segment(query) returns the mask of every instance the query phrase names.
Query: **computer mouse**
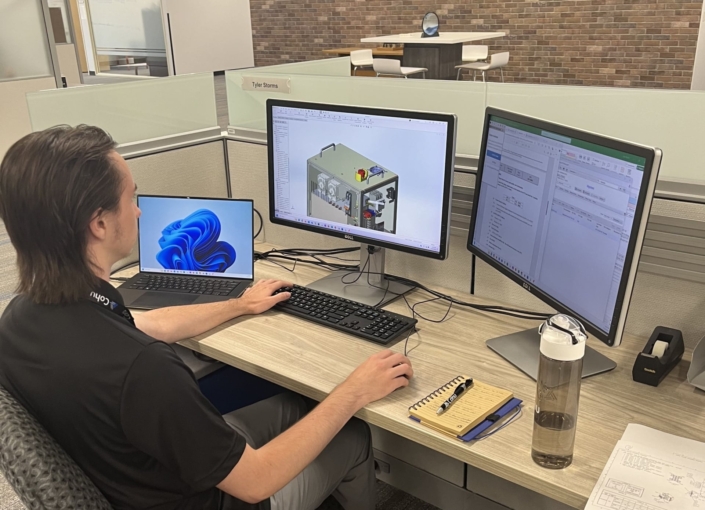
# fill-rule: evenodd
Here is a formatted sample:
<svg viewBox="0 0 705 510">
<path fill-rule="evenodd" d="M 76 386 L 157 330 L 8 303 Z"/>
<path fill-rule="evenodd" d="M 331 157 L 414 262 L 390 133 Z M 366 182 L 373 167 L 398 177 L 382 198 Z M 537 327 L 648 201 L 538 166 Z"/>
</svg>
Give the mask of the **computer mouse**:
<svg viewBox="0 0 705 510">
<path fill-rule="evenodd" d="M 407 378 L 407 380 L 411 379 L 405 374 L 403 374 L 399 376 L 396 377 L 403 377 Z M 401 365 L 401 363 L 399 363 L 393 366 L 394 367 Z"/>
</svg>

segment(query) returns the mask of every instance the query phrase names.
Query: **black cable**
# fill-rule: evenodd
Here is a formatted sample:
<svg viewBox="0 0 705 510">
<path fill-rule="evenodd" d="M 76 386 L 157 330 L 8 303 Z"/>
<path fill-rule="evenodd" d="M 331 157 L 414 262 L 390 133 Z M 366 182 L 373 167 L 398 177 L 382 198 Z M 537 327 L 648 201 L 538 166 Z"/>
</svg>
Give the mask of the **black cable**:
<svg viewBox="0 0 705 510">
<path fill-rule="evenodd" d="M 122 266 L 112 271 L 111 270 L 110 277 L 111 279 L 119 281 L 126 281 L 130 278 L 117 277 L 113 277 L 112 275 L 129 268 L 137 265 L 139 261 L 135 261 Z"/>
<path fill-rule="evenodd" d="M 346 264 L 331 262 L 322 258 L 332 256 L 359 251 L 358 247 L 352 248 L 320 249 L 303 249 L 299 248 L 283 249 L 273 249 L 263 253 L 255 252 L 255 261 L 260 260 L 276 259 L 293 261 L 295 269 L 296 263 L 302 263 L 319 266 L 332 271 L 339 270 L 351 270 L 355 271 L 359 270 L 359 264 Z M 274 260 L 269 261 L 276 263 Z"/>
<path fill-rule="evenodd" d="M 408 357 L 408 356 L 411 351 L 407 350 L 408 342 L 409 339 L 412 334 L 418 334 L 419 330 L 415 327 L 411 329 L 410 329 L 409 333 L 408 333 L 404 343 L 404 356 Z"/>
<path fill-rule="evenodd" d="M 312 249 L 293 248 L 280 250 L 275 249 L 262 253 L 255 253 L 255 260 L 279 259 L 293 261 L 295 269 L 297 263 L 302 263 L 319 266 L 331 270 L 346 270 L 350 272 L 341 277 L 341 281 L 345 284 L 355 283 L 366 273 L 368 285 L 385 291 L 385 294 L 378 304 L 382 303 L 386 297 L 387 293 L 391 293 L 398 297 L 400 295 L 390 291 L 386 288 L 372 284 L 369 280 L 370 275 L 383 275 L 388 282 L 397 282 L 410 286 L 411 290 L 420 289 L 437 298 L 425 301 L 440 300 L 449 302 L 449 307 L 446 316 L 450 311 L 452 305 L 462 306 L 490 313 L 494 313 L 527 320 L 545 320 L 554 314 L 550 313 L 537 312 L 496 305 L 484 305 L 462 301 L 434 290 L 411 279 L 388 274 L 371 272 L 368 267 L 370 260 L 369 253 L 367 260 L 361 269 L 359 265 L 332 263 L 319 258 L 331 255 L 336 255 L 358 251 L 360 248 Z M 358 275 L 352 282 L 346 282 L 343 278 L 354 273 Z M 314 260 L 306 260 L 299 257 L 307 257 Z M 424 317 L 419 315 L 423 320 L 429 320 Z M 294 269 L 284 268 L 290 271 Z M 413 307 L 407 303 L 410 309 Z M 368 250 L 373 248 L 368 246 Z"/>
<path fill-rule="evenodd" d="M 362 267 L 359 271 L 351 271 L 341 276 L 341 282 L 346 285 L 351 285 L 357 283 L 361 277 L 365 273 L 365 269 L 368 268 L 370 261 L 370 255 L 368 251 L 368 255 L 366 261 Z M 352 281 L 346 282 L 345 277 L 351 274 L 357 274 L 356 278 Z M 369 269 L 368 272 L 369 275 Z"/>
<path fill-rule="evenodd" d="M 496 313 L 531 320 L 544 320 L 554 314 L 549 313 L 537 312 L 518 309 L 496 305 L 482 305 L 474 303 L 465 302 L 431 289 L 415 281 L 408 279 L 391 275 L 387 275 L 388 279 L 413 286 L 441 299 L 447 301 L 452 301 L 452 303 L 459 306 L 463 306 L 491 313 Z"/>
<path fill-rule="evenodd" d="M 261 214 L 260 213 L 257 209 L 253 208 L 253 210 L 259 218 L 260 222 L 260 224 L 259 228 L 255 234 L 254 233 L 253 239 L 255 239 L 259 236 L 263 229 L 263 219 Z"/>
</svg>

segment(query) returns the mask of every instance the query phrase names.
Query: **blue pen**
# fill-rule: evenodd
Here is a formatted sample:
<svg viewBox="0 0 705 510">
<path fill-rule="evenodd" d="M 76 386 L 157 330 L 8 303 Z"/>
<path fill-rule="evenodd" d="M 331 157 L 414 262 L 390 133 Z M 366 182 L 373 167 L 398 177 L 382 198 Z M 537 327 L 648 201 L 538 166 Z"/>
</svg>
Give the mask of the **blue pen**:
<svg viewBox="0 0 705 510">
<path fill-rule="evenodd" d="M 437 415 L 441 414 L 448 409 L 451 405 L 469 386 L 473 384 L 473 380 L 474 379 L 470 378 L 457 386 L 453 394 L 439 407 L 437 411 Z"/>
</svg>

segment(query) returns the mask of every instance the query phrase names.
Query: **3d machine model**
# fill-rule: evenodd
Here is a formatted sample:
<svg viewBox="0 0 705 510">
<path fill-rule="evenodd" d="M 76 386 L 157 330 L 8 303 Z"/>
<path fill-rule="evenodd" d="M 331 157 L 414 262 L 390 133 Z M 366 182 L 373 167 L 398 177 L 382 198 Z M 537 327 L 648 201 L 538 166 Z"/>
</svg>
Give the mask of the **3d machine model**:
<svg viewBox="0 0 705 510">
<path fill-rule="evenodd" d="M 307 172 L 309 185 L 308 216 L 329 221 L 392 233 L 396 233 L 398 182 L 398 175 L 342 144 L 333 143 L 321 149 L 320 153 L 307 160 Z"/>
</svg>

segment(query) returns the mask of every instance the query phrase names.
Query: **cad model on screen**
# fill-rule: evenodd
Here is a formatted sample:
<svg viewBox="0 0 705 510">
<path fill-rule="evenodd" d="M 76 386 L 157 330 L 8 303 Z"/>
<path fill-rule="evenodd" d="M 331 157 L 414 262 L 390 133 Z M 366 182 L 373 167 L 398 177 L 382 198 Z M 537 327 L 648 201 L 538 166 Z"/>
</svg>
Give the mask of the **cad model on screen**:
<svg viewBox="0 0 705 510">
<path fill-rule="evenodd" d="M 309 187 L 308 208 L 307 213 L 309 217 L 396 234 L 397 203 L 399 180 L 398 175 L 342 144 L 332 143 L 307 160 L 307 171 Z"/>
</svg>

